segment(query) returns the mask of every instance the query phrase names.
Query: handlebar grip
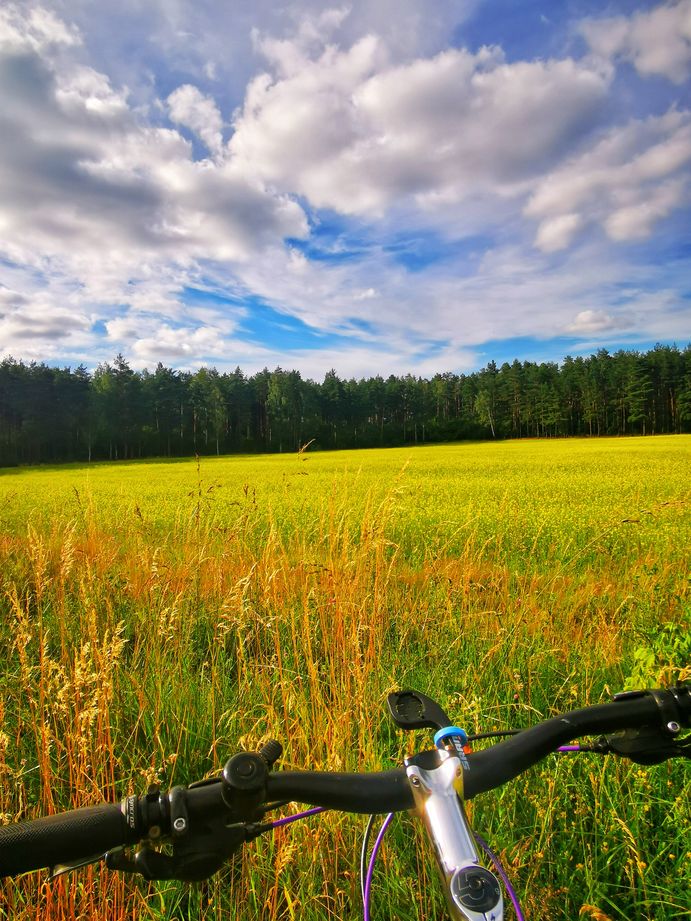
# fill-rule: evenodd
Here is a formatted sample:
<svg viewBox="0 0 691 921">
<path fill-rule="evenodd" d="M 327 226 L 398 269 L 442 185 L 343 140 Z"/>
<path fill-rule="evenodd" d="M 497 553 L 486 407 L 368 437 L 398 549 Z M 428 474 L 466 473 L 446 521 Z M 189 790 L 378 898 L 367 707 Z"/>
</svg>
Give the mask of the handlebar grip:
<svg viewBox="0 0 691 921">
<path fill-rule="evenodd" d="M 128 826 L 126 819 L 119 805 L 103 804 L 96 806 L 82 808 L 38 819 L 0 827 L 0 878 L 80 860 L 138 840 L 136 832 Z"/>
</svg>

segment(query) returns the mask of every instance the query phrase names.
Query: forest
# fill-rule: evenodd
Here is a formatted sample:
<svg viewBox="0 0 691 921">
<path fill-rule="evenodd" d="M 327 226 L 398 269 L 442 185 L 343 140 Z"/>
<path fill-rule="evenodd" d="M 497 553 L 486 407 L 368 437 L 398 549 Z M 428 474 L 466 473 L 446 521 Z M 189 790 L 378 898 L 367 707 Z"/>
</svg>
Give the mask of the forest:
<svg viewBox="0 0 691 921">
<path fill-rule="evenodd" d="M 657 345 L 646 352 L 601 350 L 588 357 L 566 357 L 561 364 L 513 361 L 468 373 L 437 373 L 430 379 L 408 375 L 344 380 L 332 369 L 320 384 L 280 367 L 247 376 L 239 367 L 227 374 L 208 367 L 192 372 L 175 370 L 159 363 L 155 370 L 134 371 L 122 355 L 90 372 L 84 365 L 63 368 L 5 358 L 0 363 L 0 466 L 26 464 L 252 452 L 294 452 L 309 443 L 312 450 L 430 443 L 471 439 L 530 438 L 677 433 L 691 431 L 691 346 Z"/>
</svg>

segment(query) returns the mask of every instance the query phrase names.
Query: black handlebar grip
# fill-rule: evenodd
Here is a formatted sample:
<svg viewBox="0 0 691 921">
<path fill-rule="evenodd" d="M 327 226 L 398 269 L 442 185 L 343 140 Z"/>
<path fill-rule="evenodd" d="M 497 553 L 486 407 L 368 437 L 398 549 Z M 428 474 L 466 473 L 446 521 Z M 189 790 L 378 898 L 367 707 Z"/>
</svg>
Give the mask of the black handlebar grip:
<svg viewBox="0 0 691 921">
<path fill-rule="evenodd" d="M 34 820 L 0 827 L 0 878 L 75 861 L 102 854 L 111 849 L 135 842 L 140 836 L 129 826 L 119 805 L 103 804 L 96 806 L 83 808 Z"/>
</svg>

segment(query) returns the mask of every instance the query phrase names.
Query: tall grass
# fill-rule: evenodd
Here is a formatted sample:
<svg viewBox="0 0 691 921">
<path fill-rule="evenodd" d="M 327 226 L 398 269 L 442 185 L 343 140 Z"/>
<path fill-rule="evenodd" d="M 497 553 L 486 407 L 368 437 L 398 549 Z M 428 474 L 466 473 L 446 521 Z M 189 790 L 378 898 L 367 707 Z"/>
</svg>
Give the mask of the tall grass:
<svg viewBox="0 0 691 921">
<path fill-rule="evenodd" d="M 238 747 L 253 748 L 270 735 L 283 742 L 283 767 L 374 771 L 398 763 L 406 752 L 429 743 L 424 733 L 403 737 L 388 724 L 382 705 L 389 690 L 410 685 L 434 695 L 464 725 L 476 730 L 528 725 L 551 713 L 601 699 L 626 683 L 672 679 L 687 662 L 689 514 L 684 475 L 689 439 L 496 445 L 283 458 L 82 468 L 5 475 L 1 560 L 0 685 L 0 811 L 7 822 L 141 792 L 150 783 L 187 783 L 219 768 Z M 501 854 L 532 918 L 685 918 L 691 889 L 689 770 L 678 764 L 643 770 L 622 762 L 554 757 L 516 782 L 471 804 L 473 820 Z M 125 879 L 96 866 L 49 884 L 37 873 L 3 885 L 0 918 L 219 919 L 353 919 L 360 911 L 356 868 L 361 819 L 329 812 L 257 841 L 214 879 L 197 887 Z M 377 918 L 410 921 L 444 916 L 428 849 L 409 820 L 401 816 L 389 832 L 375 886 Z"/>
</svg>

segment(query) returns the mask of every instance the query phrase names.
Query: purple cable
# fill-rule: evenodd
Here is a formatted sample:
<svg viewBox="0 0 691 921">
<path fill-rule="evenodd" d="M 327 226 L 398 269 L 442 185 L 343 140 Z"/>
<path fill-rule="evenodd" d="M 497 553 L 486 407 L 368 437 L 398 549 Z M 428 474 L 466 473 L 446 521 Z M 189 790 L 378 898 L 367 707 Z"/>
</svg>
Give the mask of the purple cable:
<svg viewBox="0 0 691 921">
<path fill-rule="evenodd" d="M 364 921 L 370 921 L 370 896 L 374 867 L 377 855 L 385 832 L 392 820 L 394 813 L 389 813 L 386 817 L 375 841 L 371 854 L 365 881 L 363 904 Z"/>
<path fill-rule="evenodd" d="M 304 818 L 326 811 L 325 807 L 314 807 L 314 808 L 276 820 L 270 824 L 270 828 L 279 828 Z"/>
<path fill-rule="evenodd" d="M 562 752 L 577 752 L 581 751 L 581 746 L 577 744 L 575 745 L 565 745 L 558 748 L 557 751 Z"/>
<path fill-rule="evenodd" d="M 492 851 L 487 843 L 478 833 L 474 832 L 474 836 L 477 842 L 494 866 L 504 885 L 515 911 L 517 921 L 526 921 L 518 897 L 497 855 Z M 377 856 L 385 833 L 393 818 L 394 813 L 389 813 L 386 817 L 378 834 L 371 853 L 365 882 L 363 903 L 364 921 L 371 921 L 370 914 L 370 899 L 373 874 Z M 273 829 L 285 826 L 299 820 L 327 811 L 324 807 L 314 807 L 314 808 L 276 820 L 270 824 Z M 566 748 L 568 750 L 578 750 L 578 746 Z"/>
<path fill-rule="evenodd" d="M 477 832 L 473 832 L 476 841 L 489 859 L 503 882 L 506 891 L 513 905 L 517 921 L 525 921 L 525 917 L 522 911 L 518 897 L 511 883 L 509 878 L 498 857 L 491 849 L 486 841 Z"/>
</svg>

